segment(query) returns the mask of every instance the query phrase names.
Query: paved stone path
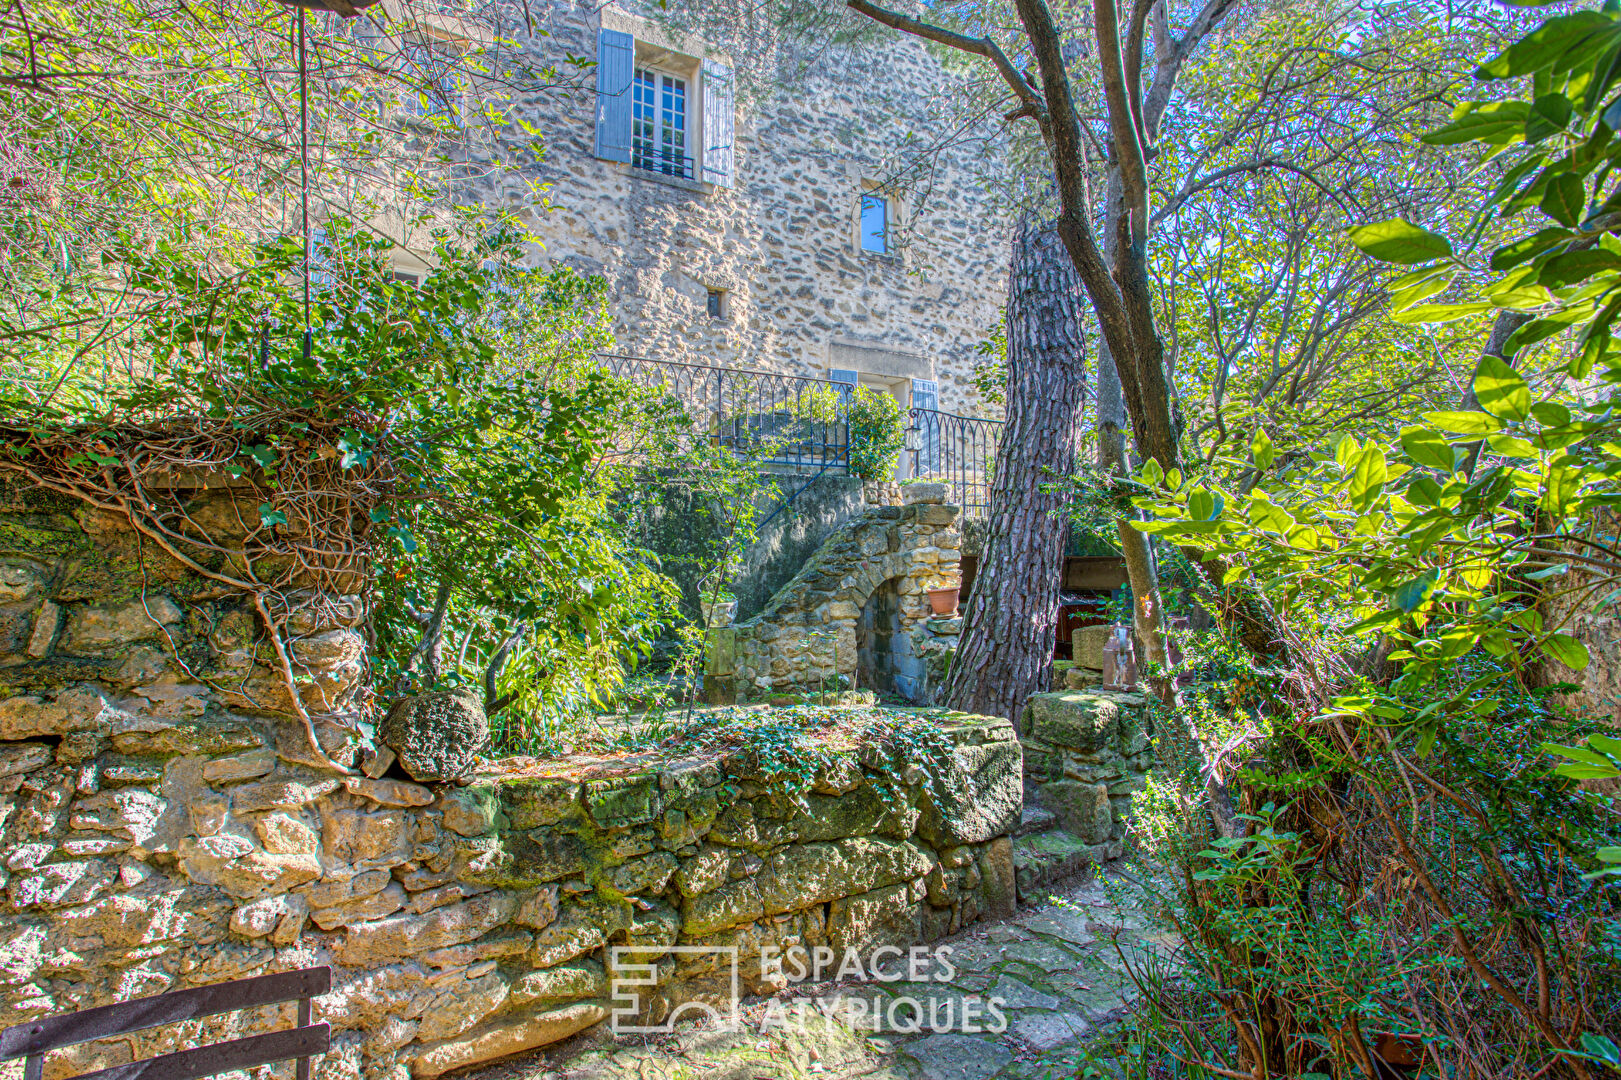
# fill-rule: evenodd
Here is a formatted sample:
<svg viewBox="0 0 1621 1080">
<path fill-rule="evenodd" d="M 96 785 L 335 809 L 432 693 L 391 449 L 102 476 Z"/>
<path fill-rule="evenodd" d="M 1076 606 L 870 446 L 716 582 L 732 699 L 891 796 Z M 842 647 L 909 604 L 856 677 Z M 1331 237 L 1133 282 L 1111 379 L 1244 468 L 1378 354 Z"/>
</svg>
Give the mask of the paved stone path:
<svg viewBox="0 0 1621 1080">
<path fill-rule="evenodd" d="M 1128 957 L 1170 946 L 1121 900 L 1125 884 L 1120 871 L 1108 870 L 1052 886 L 1040 904 L 1022 905 L 1013 919 L 980 923 L 946 942 L 955 974 L 947 983 L 804 982 L 771 999 L 748 999 L 743 1006 L 744 1031 L 717 1031 L 707 1023 L 682 1022 L 671 1035 L 614 1037 L 604 1028 L 539 1052 L 474 1071 L 468 1080 L 880 1080 L 1059 1080 L 1073 1076 L 1083 1045 L 1103 1027 L 1123 1016 L 1137 992 L 1115 949 L 1116 938 Z M 1000 998 L 1005 1025 L 998 1025 L 984 1002 Z M 921 1003 L 925 1015 L 917 1019 L 909 1002 Z M 813 998 L 808 1006 L 795 1007 L 795 998 Z"/>
</svg>

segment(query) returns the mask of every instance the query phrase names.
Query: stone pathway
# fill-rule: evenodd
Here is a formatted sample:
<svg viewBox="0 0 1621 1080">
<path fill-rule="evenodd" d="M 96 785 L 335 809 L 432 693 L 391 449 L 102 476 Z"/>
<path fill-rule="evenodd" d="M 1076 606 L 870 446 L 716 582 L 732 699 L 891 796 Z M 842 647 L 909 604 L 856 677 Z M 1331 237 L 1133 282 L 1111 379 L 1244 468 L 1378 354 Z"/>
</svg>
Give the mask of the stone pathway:
<svg viewBox="0 0 1621 1080">
<path fill-rule="evenodd" d="M 683 1022 L 669 1035 L 613 1037 L 605 1027 L 556 1046 L 465 1074 L 469 1080 L 885 1080 L 1058 1080 L 1074 1076 L 1084 1043 L 1125 1013 L 1138 994 L 1115 949 L 1116 937 L 1128 957 L 1170 946 L 1119 898 L 1130 892 L 1123 871 L 1107 869 L 1050 886 L 1040 904 L 1022 905 L 1013 919 L 981 923 L 946 941 L 955 973 L 945 982 L 829 982 L 794 985 L 774 998 L 745 1000 L 742 1031 L 719 1031 L 707 1023 Z M 1005 1022 L 999 1022 L 987 1002 L 997 999 Z"/>
</svg>

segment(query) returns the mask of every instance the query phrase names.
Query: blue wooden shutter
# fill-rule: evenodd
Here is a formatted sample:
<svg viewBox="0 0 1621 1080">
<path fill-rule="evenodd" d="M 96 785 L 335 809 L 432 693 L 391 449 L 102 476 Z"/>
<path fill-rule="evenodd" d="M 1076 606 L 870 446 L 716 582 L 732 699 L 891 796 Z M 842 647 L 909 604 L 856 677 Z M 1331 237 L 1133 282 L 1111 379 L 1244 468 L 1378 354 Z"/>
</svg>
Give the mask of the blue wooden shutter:
<svg viewBox="0 0 1621 1080">
<path fill-rule="evenodd" d="M 634 64 L 634 40 L 631 34 L 604 28 L 598 34 L 597 108 L 595 142 L 595 155 L 600 158 L 627 163 L 631 162 L 632 102 L 631 88 Z"/>
<path fill-rule="evenodd" d="M 938 475 L 941 470 L 941 435 L 938 411 L 938 383 L 934 380 L 912 379 L 911 384 L 911 408 L 919 412 L 914 412 L 913 423 L 917 433 L 917 451 L 914 464 L 914 476 Z"/>
<path fill-rule="evenodd" d="M 829 381 L 838 384 L 850 384 L 838 387 L 841 397 L 848 397 L 853 391 L 854 386 L 859 383 L 858 371 L 842 369 L 829 369 Z"/>
<path fill-rule="evenodd" d="M 719 186 L 732 186 L 734 177 L 734 97 L 732 68 L 707 58 L 702 67 L 703 123 L 704 127 L 703 180 Z"/>
</svg>

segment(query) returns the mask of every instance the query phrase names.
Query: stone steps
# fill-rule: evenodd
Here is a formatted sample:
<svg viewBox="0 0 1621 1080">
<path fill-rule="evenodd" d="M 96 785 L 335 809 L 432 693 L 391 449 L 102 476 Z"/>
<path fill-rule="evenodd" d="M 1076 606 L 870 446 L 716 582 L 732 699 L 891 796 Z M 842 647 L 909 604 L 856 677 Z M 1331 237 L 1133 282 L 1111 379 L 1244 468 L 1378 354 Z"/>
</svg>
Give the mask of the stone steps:
<svg viewBox="0 0 1621 1080">
<path fill-rule="evenodd" d="M 1119 857 L 1121 846 L 1117 840 L 1101 844 L 1089 844 L 1060 828 L 1054 823 L 1044 830 L 1020 836 L 1013 841 L 1013 859 L 1018 890 L 1022 900 L 1028 898 L 1040 887 L 1070 876 L 1090 865 L 1099 865 L 1108 858 Z"/>
<path fill-rule="evenodd" d="M 1012 833 L 1015 839 L 1038 833 L 1045 832 L 1058 826 L 1056 816 L 1049 810 L 1031 803 L 1028 794 L 1021 815 L 1021 820 Z"/>
</svg>

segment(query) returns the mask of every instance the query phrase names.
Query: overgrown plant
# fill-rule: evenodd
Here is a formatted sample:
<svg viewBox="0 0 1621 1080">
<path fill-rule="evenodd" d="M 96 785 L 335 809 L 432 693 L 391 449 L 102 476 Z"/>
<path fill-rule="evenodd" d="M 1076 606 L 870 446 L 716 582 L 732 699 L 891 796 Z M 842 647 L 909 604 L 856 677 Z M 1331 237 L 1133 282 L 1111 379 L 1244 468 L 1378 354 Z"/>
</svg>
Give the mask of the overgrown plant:
<svg viewBox="0 0 1621 1080">
<path fill-rule="evenodd" d="M 864 480 L 886 480 L 892 477 L 906 440 L 906 412 L 892 394 L 857 385 L 851 392 L 846 406 L 849 446 L 849 474 Z"/>
<path fill-rule="evenodd" d="M 1353 231 L 1351 239 L 1372 256 L 1416 268 L 1397 281 L 1392 303 L 1414 322 L 1497 309 L 1497 327 L 1461 409 L 1430 413 L 1390 438 L 1342 438 L 1334 447 L 1286 461 L 1258 434 L 1251 447 L 1252 482 L 1235 491 L 1149 462 L 1138 475 L 1153 520 L 1138 527 L 1221 559 L 1228 582 L 1253 581 L 1288 647 L 1288 676 L 1265 688 L 1250 726 L 1222 745 L 1221 768 L 1240 792 L 1245 828 L 1230 843 L 1182 853 L 1180 911 L 1222 1015 L 1198 1049 L 1200 1066 L 1274 1075 L 1374 1070 L 1378 1031 L 1415 1034 L 1420 1056 L 1439 1075 L 1591 1074 L 1591 1062 L 1614 1060 L 1618 973 L 1610 895 L 1582 877 L 1604 867 L 1590 852 L 1614 837 L 1616 822 L 1589 798 L 1551 775 L 1542 740 L 1580 732 L 1527 696 L 1546 670 L 1583 670 L 1589 652 L 1571 625 L 1574 614 L 1614 603 L 1621 578 L 1610 515 L 1621 497 L 1621 346 L 1611 330 L 1621 306 L 1621 200 L 1608 190 L 1621 108 L 1621 10 L 1615 6 L 1556 17 L 1482 66 L 1476 77 L 1492 83 L 1529 77 L 1530 99 L 1465 103 L 1431 141 L 1481 144 L 1513 163 L 1480 212 L 1521 221 L 1520 235 L 1487 254 L 1484 269 L 1446 238 L 1400 219 Z M 1311 946 L 1326 917 L 1373 946 L 1384 968 L 1352 979 Z M 1540 342 L 1563 343 L 1570 389 L 1537 397 L 1514 364 Z M 1174 810 L 1185 830 L 1195 777 L 1172 775 Z M 1281 935 L 1261 942 L 1233 909 L 1262 913 Z M 1226 868 L 1243 855 L 1243 888 L 1225 892 Z M 1443 294 L 1471 287 L 1469 270 L 1489 277 L 1481 296 Z M 1307 973 L 1317 991 L 1303 996 L 1292 973 Z M 1522 221 L 1534 207 L 1555 221 Z M 1263 828 L 1288 843 L 1259 844 Z"/>
</svg>

